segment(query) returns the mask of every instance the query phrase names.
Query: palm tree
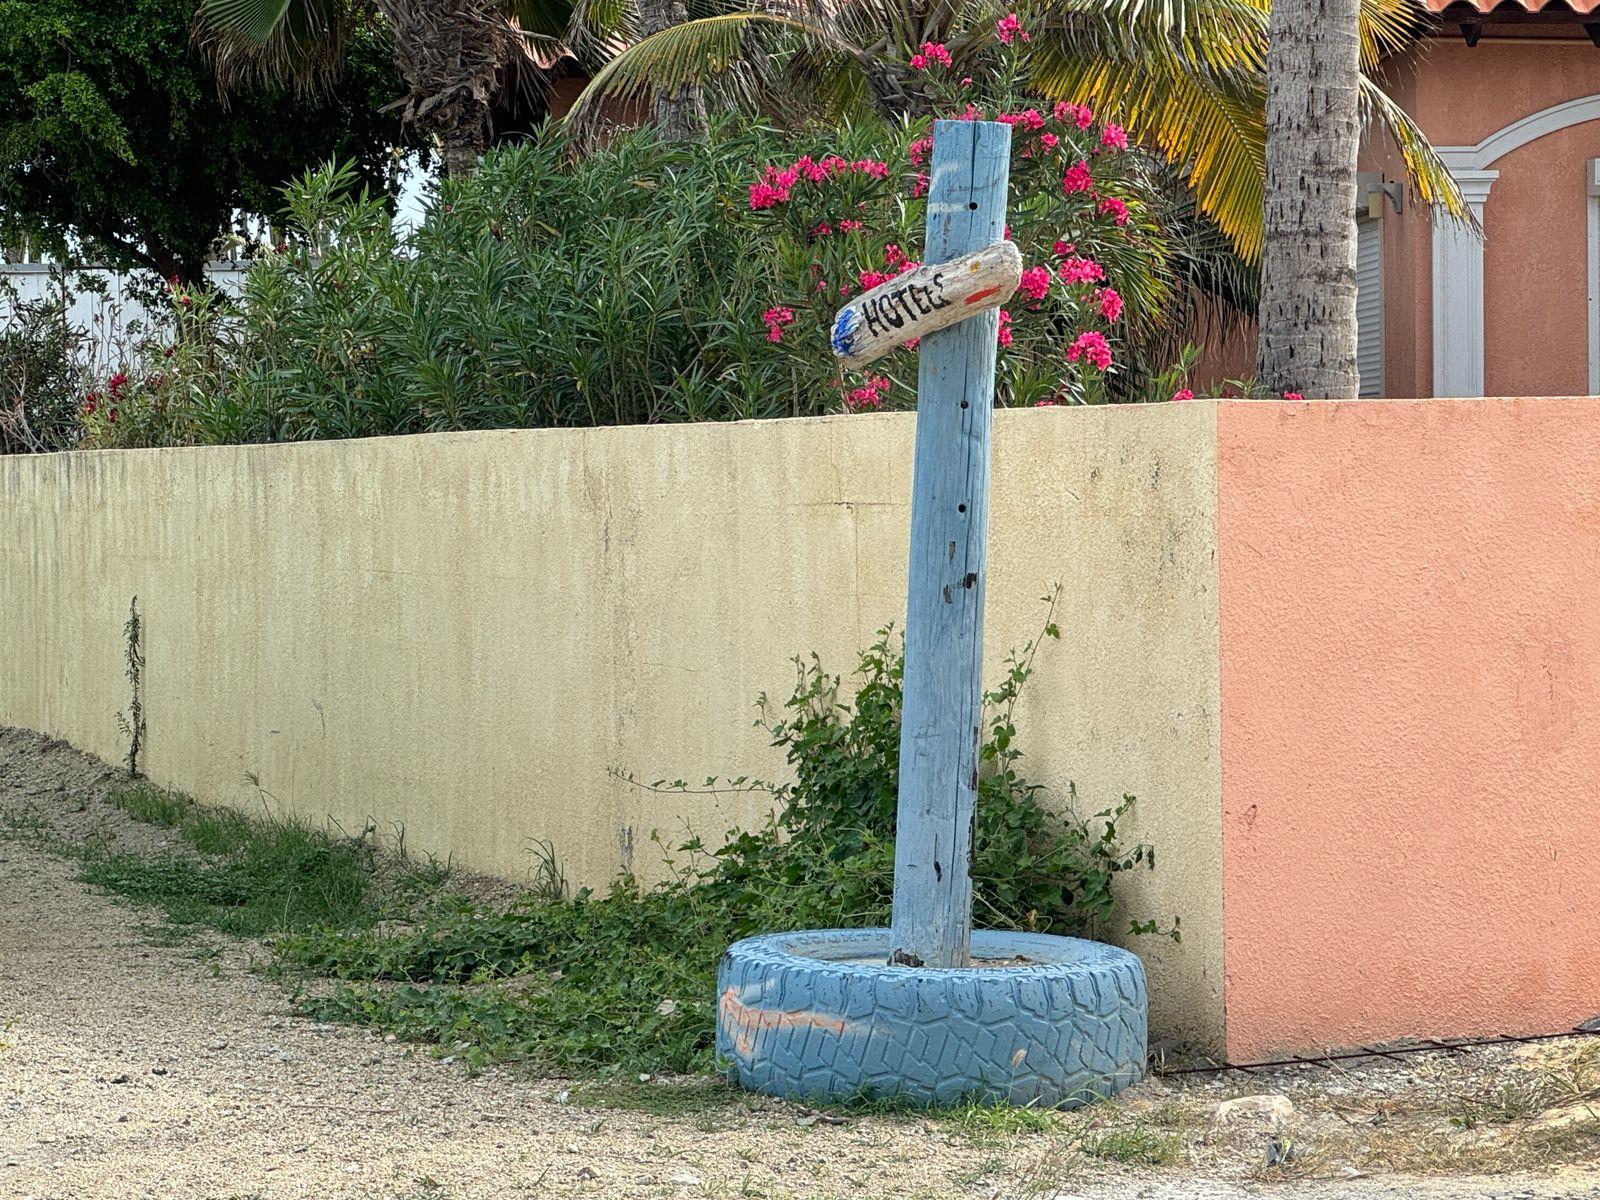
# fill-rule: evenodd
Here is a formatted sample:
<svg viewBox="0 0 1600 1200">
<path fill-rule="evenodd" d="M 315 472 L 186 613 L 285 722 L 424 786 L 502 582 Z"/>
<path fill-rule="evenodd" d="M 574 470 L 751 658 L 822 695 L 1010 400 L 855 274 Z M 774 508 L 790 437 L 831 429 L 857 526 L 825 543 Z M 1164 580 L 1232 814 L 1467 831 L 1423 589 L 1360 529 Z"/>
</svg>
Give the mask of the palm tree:
<svg viewBox="0 0 1600 1200">
<path fill-rule="evenodd" d="M 1268 20 L 1270 0 L 1038 0 L 1022 20 L 1030 40 L 1017 44 L 1027 90 L 1046 99 L 1084 103 L 1112 113 L 1138 138 L 1183 168 L 1201 211 L 1218 223 L 1247 261 L 1261 257 L 1266 166 Z M 912 58 L 926 41 L 945 45 L 958 69 L 994 50 L 998 22 L 1010 7 L 990 0 L 736 0 L 739 6 L 652 34 L 614 56 L 593 78 L 568 120 L 592 121 L 605 98 L 637 99 L 690 84 L 717 89 L 720 100 L 788 119 L 807 111 L 831 120 L 917 115 L 931 103 Z M 1419 198 L 1461 216 L 1465 208 L 1448 171 L 1409 117 L 1364 74 L 1357 74 L 1358 90 L 1349 97 L 1397 144 Z M 1367 71 L 1413 41 L 1419 28 L 1411 0 L 1359 0 L 1361 62 Z"/>
<path fill-rule="evenodd" d="M 673 86 L 659 89 L 653 95 L 652 118 L 664 137 L 675 140 L 704 137 L 707 127 L 703 88 L 697 81 L 687 80 Z M 685 0 L 637 0 L 639 33 L 646 36 L 659 33 L 685 22 L 688 16 Z"/>
<path fill-rule="evenodd" d="M 1273 392 L 1292 391 L 1315 397 L 1354 397 L 1358 390 L 1355 261 L 1356 170 L 1361 128 L 1356 82 L 1360 74 L 1359 0 L 1277 0 L 1271 15 L 1267 76 L 1264 230 L 1257 356 L 1258 381 Z"/>
<path fill-rule="evenodd" d="M 496 95 L 519 78 L 536 78 L 569 53 L 562 37 L 574 20 L 573 0 L 201 0 L 195 18 L 195 39 L 215 63 L 219 86 L 226 92 L 252 83 L 291 84 L 308 90 L 324 86 L 339 74 L 348 35 L 362 24 L 381 20 L 392 36 L 395 62 L 409 93 L 401 104 L 403 119 L 425 136 L 437 137 L 446 174 L 462 174 L 474 168 L 492 134 L 491 106 Z"/>
</svg>

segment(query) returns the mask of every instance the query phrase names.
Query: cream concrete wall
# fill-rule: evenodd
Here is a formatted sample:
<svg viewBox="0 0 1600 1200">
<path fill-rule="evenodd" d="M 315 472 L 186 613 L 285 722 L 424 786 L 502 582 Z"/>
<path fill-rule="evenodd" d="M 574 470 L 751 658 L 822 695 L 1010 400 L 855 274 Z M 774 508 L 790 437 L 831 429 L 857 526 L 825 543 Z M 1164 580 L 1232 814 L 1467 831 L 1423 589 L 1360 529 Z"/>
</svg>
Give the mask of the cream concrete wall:
<svg viewBox="0 0 1600 1200">
<path fill-rule="evenodd" d="M 882 623 L 902 620 L 913 419 L 903 414 L 773 422 L 449 435 L 277 446 L 82 453 L 0 460 L 0 722 L 46 731 L 111 760 L 125 752 L 114 715 L 126 703 L 121 630 L 133 594 L 146 618 L 148 769 L 153 778 L 209 800 L 258 805 L 262 796 L 302 814 L 405 830 L 409 845 L 516 878 L 527 876 L 534 841 L 550 839 L 572 883 L 604 884 L 620 867 L 656 870 L 649 830 L 716 834 L 760 816 L 751 798 L 650 795 L 612 778 L 613 766 L 650 778 L 780 772 L 783 763 L 751 724 L 756 694 L 788 695 L 791 655 L 815 649 L 842 670 Z M 1221 1044 L 1222 968 L 1215 405 L 1000 412 L 997 416 L 987 663 L 1037 634 L 1049 585 L 1063 582 L 1062 641 L 1046 647 L 1019 714 L 1026 769 L 1092 813 L 1130 791 L 1141 798 L 1125 834 L 1154 842 L 1160 865 L 1125 889 L 1130 914 L 1183 919 L 1183 944 L 1138 940 L 1151 968 L 1156 1032 Z"/>
</svg>

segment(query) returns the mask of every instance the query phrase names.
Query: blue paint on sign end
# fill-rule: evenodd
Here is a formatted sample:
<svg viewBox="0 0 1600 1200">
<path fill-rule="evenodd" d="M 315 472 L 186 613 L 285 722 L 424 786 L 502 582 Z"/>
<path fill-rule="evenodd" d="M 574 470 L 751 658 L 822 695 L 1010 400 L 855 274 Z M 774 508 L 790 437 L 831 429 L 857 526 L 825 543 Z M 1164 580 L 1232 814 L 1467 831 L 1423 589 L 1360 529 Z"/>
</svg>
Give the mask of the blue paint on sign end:
<svg viewBox="0 0 1600 1200">
<path fill-rule="evenodd" d="M 851 350 L 855 333 L 860 320 L 860 314 L 853 309 L 847 308 L 840 311 L 833 327 L 831 337 L 832 347 L 835 354 L 841 356 L 847 355 Z"/>
</svg>

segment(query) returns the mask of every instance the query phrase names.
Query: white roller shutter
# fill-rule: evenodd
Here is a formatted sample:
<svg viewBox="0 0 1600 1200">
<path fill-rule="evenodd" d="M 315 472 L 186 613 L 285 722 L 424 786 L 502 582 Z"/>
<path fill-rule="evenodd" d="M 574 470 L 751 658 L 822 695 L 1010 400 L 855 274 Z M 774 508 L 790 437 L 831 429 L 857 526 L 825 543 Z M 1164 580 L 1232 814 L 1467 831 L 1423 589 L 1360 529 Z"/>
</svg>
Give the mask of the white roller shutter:
<svg viewBox="0 0 1600 1200">
<path fill-rule="evenodd" d="M 1383 220 L 1366 219 L 1358 222 L 1356 271 L 1358 339 L 1357 348 L 1357 364 L 1359 376 L 1359 396 L 1364 397 L 1380 397 L 1384 395 L 1384 374 L 1382 256 Z"/>
</svg>

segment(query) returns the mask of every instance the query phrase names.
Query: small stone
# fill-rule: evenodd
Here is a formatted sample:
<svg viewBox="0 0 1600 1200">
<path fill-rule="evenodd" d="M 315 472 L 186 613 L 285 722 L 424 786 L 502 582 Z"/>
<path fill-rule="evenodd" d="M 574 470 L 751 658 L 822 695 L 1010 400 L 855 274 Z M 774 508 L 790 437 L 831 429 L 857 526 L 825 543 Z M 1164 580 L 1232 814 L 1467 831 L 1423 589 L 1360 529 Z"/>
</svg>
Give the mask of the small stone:
<svg viewBox="0 0 1600 1200">
<path fill-rule="evenodd" d="M 1219 1104 L 1214 1114 L 1214 1121 L 1218 1124 L 1227 1124 L 1238 1118 L 1267 1117 L 1274 1125 L 1294 1117 L 1294 1106 L 1287 1096 L 1279 1094 L 1265 1094 L 1230 1099 Z"/>
<path fill-rule="evenodd" d="M 563 1089 L 554 1094 L 554 1099 L 555 1103 L 562 1105 L 569 1103 L 571 1095 L 570 1089 Z"/>
<path fill-rule="evenodd" d="M 113 1084 L 126 1084 L 129 1080 L 129 1076 L 124 1073 L 119 1073 L 111 1078 L 109 1082 Z"/>
<path fill-rule="evenodd" d="M 384 1036 L 383 1041 L 387 1044 L 395 1043 L 398 1039 L 396 1034 L 391 1033 Z"/>
<path fill-rule="evenodd" d="M 695 1174 L 688 1172 L 677 1172 L 671 1178 L 671 1182 L 678 1185 L 690 1187 L 698 1187 L 702 1186 L 702 1180 Z"/>
<path fill-rule="evenodd" d="M 593 1180 L 597 1178 L 597 1173 L 593 1168 L 585 1166 L 576 1173 L 579 1180 Z"/>
<path fill-rule="evenodd" d="M 152 1074 L 159 1076 L 166 1076 L 169 1070 L 165 1067 L 158 1066 L 153 1068 L 152 1069 Z"/>
<path fill-rule="evenodd" d="M 228 1044 L 226 1041 L 218 1040 L 207 1043 L 207 1049 L 211 1051 L 218 1051 L 225 1050 Z"/>
</svg>

